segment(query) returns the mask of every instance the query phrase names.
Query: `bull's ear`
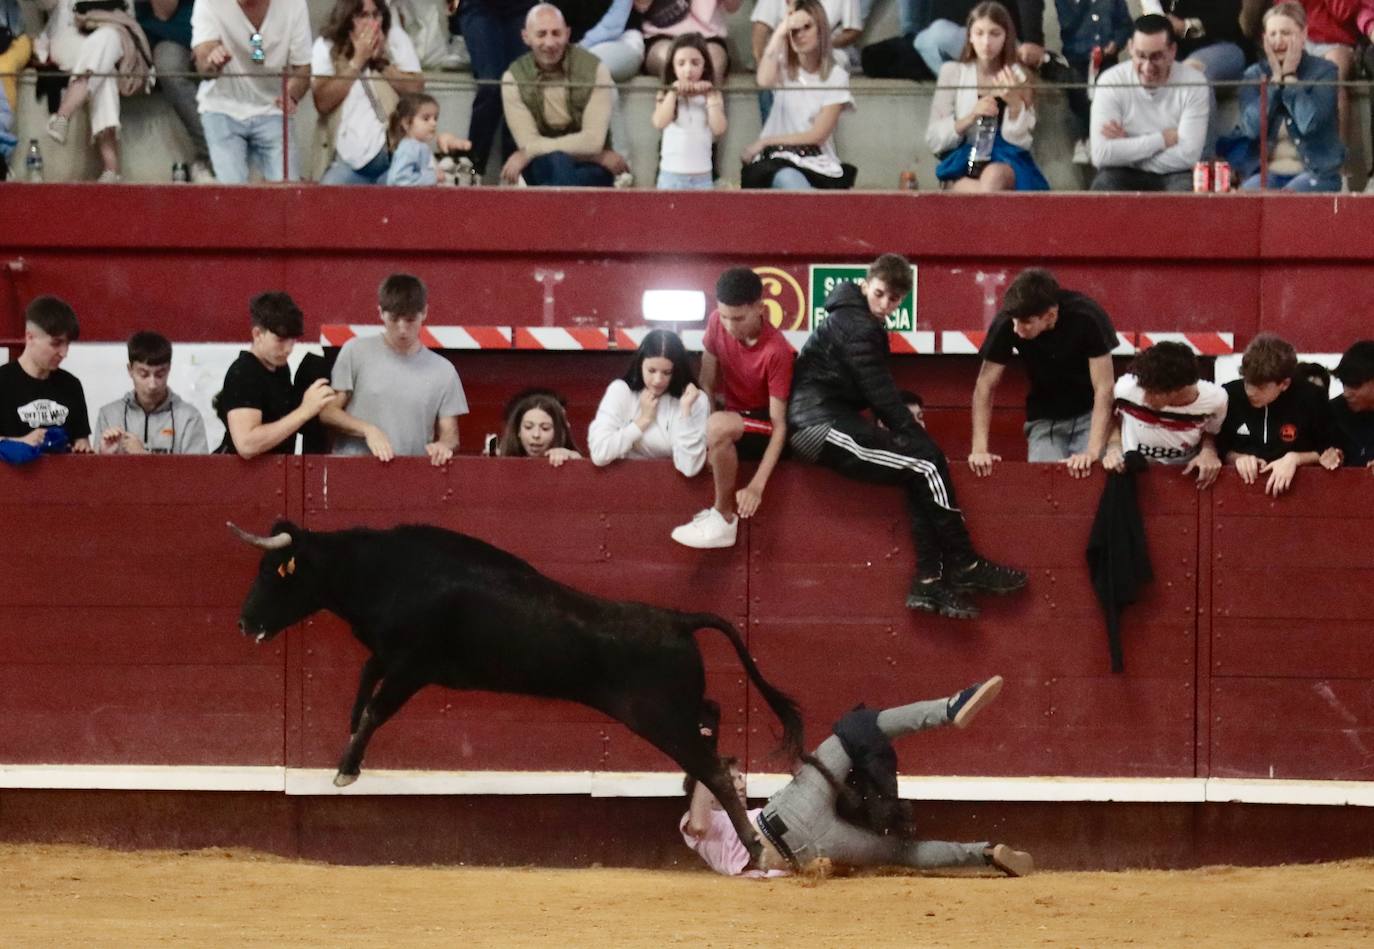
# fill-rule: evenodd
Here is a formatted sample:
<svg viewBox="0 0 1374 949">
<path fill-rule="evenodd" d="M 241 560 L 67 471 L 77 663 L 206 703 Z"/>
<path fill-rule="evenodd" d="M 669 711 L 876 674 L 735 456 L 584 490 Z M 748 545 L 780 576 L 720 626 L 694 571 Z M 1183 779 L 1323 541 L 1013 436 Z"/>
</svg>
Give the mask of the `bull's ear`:
<svg viewBox="0 0 1374 949">
<path fill-rule="evenodd" d="M 278 575 L 283 578 L 295 572 L 295 558 L 291 557 L 289 560 L 279 565 L 277 569 Z"/>
</svg>

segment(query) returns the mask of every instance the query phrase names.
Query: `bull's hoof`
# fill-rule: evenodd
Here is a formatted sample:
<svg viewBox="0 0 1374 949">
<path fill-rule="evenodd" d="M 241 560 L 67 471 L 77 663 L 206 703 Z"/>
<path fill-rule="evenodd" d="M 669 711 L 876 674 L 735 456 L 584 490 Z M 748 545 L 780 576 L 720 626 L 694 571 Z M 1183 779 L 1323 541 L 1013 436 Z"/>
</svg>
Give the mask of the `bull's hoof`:
<svg viewBox="0 0 1374 949">
<path fill-rule="evenodd" d="M 333 784 L 337 787 L 346 787 L 356 782 L 358 778 L 358 774 L 349 775 L 339 772 L 333 780 Z"/>
</svg>

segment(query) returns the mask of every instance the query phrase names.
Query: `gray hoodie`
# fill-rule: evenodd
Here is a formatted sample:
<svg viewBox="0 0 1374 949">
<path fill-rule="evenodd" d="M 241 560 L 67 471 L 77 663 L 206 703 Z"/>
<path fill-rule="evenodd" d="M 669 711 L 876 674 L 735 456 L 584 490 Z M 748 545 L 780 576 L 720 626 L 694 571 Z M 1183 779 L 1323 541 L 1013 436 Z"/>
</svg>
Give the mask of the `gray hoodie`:
<svg viewBox="0 0 1374 949">
<path fill-rule="evenodd" d="M 203 419 L 198 409 L 169 390 L 167 399 L 151 412 L 145 413 L 131 391 L 122 398 L 101 407 L 91 440 L 98 443 L 104 431 L 110 428 L 120 428 L 139 438 L 150 453 L 161 454 L 208 454 L 208 443 Z M 100 450 L 106 450 L 102 443 Z"/>
</svg>

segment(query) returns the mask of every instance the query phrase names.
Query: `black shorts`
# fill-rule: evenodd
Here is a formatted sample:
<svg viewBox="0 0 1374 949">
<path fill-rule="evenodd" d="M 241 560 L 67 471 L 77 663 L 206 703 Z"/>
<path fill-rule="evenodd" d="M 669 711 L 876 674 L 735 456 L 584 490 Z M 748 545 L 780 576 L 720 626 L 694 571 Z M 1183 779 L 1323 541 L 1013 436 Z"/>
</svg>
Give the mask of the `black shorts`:
<svg viewBox="0 0 1374 949">
<path fill-rule="evenodd" d="M 736 449 L 739 459 L 757 462 L 762 458 L 771 439 L 773 428 L 771 418 L 767 409 L 760 409 L 737 413 L 744 419 L 744 433 L 736 444 Z M 783 456 L 788 455 L 788 447 L 784 442 Z"/>
</svg>

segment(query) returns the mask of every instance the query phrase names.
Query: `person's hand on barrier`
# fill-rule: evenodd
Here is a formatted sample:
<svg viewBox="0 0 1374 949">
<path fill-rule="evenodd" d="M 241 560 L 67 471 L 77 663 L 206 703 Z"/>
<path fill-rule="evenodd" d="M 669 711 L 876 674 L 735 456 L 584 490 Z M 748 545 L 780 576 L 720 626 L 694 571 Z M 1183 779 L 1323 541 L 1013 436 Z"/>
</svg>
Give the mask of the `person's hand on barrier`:
<svg viewBox="0 0 1374 949">
<path fill-rule="evenodd" d="M 512 185 L 516 183 L 531 160 L 526 152 L 522 149 L 518 149 L 511 154 L 502 167 L 500 178 L 503 183 Z"/>
<path fill-rule="evenodd" d="M 453 458 L 453 450 L 445 444 L 438 441 L 426 444 L 425 449 L 430 461 L 431 465 L 435 467 L 440 467 L 448 463 Z"/>
<path fill-rule="evenodd" d="M 396 456 L 387 435 L 378 427 L 370 424 L 365 435 L 365 440 L 368 448 L 372 455 L 382 462 L 389 462 Z"/>
<path fill-rule="evenodd" d="M 1104 453 L 1101 461 L 1102 465 L 1105 470 L 1117 473 L 1124 473 L 1125 469 L 1124 456 L 1120 444 L 1108 446 Z"/>
<path fill-rule="evenodd" d="M 88 454 L 93 453 L 93 448 L 88 438 L 81 438 L 71 442 L 71 452 L 77 454 Z"/>
<path fill-rule="evenodd" d="M 693 383 L 688 383 L 684 390 L 680 400 L 681 412 L 682 417 L 686 418 L 690 417 L 692 408 L 696 401 L 703 396 L 702 390 Z"/>
<path fill-rule="evenodd" d="M 119 427 L 111 427 L 101 433 L 101 440 L 104 450 L 110 452 L 119 452 L 127 454 L 146 454 L 146 448 L 141 440 L 135 435 Z"/>
<path fill-rule="evenodd" d="M 1220 472 L 1222 464 L 1215 450 L 1210 447 L 1203 447 L 1187 464 L 1183 470 L 1184 477 L 1196 471 L 1197 479 L 1197 486 L 1199 490 L 1210 487 L 1215 481 Z"/>
<path fill-rule="evenodd" d="M 582 457 L 578 452 L 565 448 L 556 447 L 548 449 L 545 453 L 545 456 L 552 467 L 561 467 L 566 461 L 579 459 Z"/>
<path fill-rule="evenodd" d="M 1074 478 L 1086 478 L 1091 476 L 1094 460 L 1091 454 L 1085 451 L 1071 455 L 1065 461 L 1066 468 L 1070 476 Z"/>
<path fill-rule="evenodd" d="M 985 451 L 973 452 L 968 456 L 968 464 L 971 470 L 979 477 L 985 477 L 992 474 L 993 464 L 1002 460 L 1002 456 Z"/>
<path fill-rule="evenodd" d="M 301 404 L 307 411 L 311 417 L 315 417 L 335 399 L 336 394 L 326 379 L 317 379 L 308 387 L 303 395 Z"/>
<path fill-rule="evenodd" d="M 1255 483 L 1261 468 L 1261 462 L 1259 458 L 1253 455 L 1244 454 L 1235 456 L 1234 463 L 1243 484 L 1250 485 Z"/>
<path fill-rule="evenodd" d="M 1269 478 L 1265 488 L 1265 493 L 1276 498 L 1290 488 L 1299 465 L 1298 454 L 1290 452 L 1278 459 L 1264 464 L 1259 469 L 1261 473 L 1269 473 Z"/>
<path fill-rule="evenodd" d="M 1344 460 L 1344 456 L 1341 449 L 1333 446 L 1328 448 L 1322 452 L 1319 458 L 1319 464 L 1327 470 L 1335 470 L 1343 466 Z"/>
<path fill-rule="evenodd" d="M 640 392 L 639 401 L 639 409 L 634 422 L 642 431 L 646 431 L 655 421 L 660 397 L 646 387 Z"/>
<path fill-rule="evenodd" d="M 1126 137 L 1126 132 L 1123 125 L 1119 122 L 1115 120 L 1109 120 L 1101 126 L 1100 133 L 1102 137 L 1111 140 L 1118 140 Z"/>
<path fill-rule="evenodd" d="M 761 503 L 763 493 L 763 489 L 751 483 L 736 491 L 735 499 L 736 509 L 739 518 L 749 518 L 756 513 Z"/>
</svg>

